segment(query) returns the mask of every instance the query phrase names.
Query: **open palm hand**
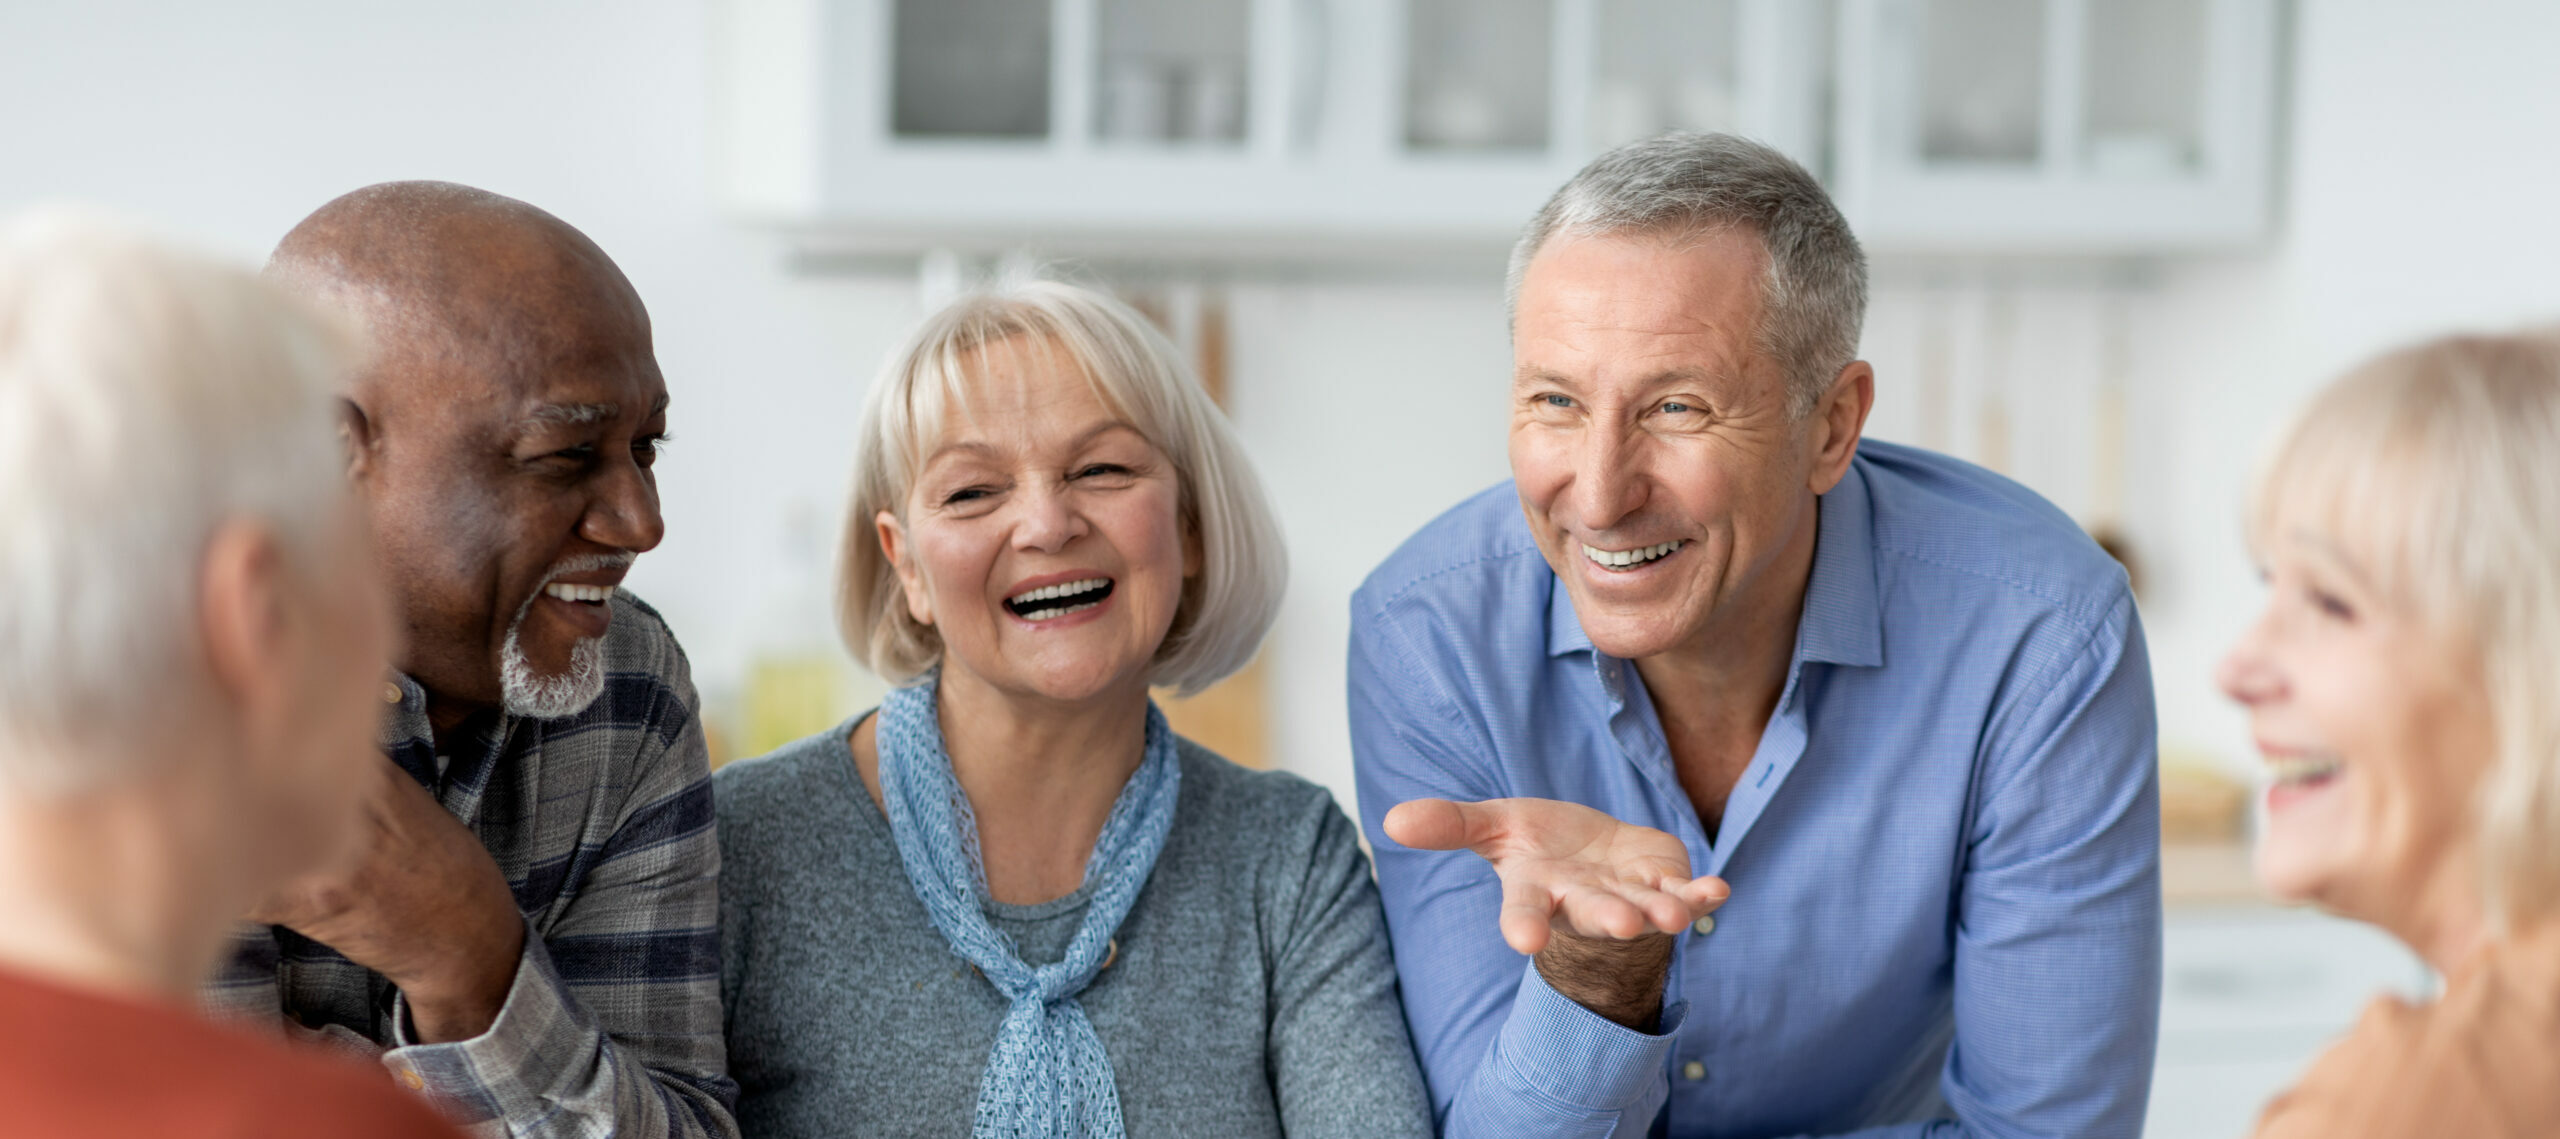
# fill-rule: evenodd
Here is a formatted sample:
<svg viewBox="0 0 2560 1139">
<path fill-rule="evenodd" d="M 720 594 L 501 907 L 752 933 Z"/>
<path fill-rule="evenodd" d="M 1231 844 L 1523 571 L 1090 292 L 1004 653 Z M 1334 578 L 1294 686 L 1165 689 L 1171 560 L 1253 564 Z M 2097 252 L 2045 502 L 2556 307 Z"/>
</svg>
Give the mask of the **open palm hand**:
<svg viewBox="0 0 2560 1139">
<path fill-rule="evenodd" d="M 1553 933 L 1621 941 L 1678 932 L 1722 903 L 1730 893 L 1724 881 L 1711 877 L 1692 877 L 1687 850 L 1677 838 L 1656 829 L 1624 823 L 1590 807 L 1554 800 L 1517 798 L 1464 802 L 1436 799 L 1413 800 L 1394 807 L 1383 820 L 1387 837 L 1405 846 L 1433 850 L 1469 849 L 1492 864 L 1504 890 L 1499 925 L 1506 942 L 1524 955 L 1541 951 Z"/>
</svg>

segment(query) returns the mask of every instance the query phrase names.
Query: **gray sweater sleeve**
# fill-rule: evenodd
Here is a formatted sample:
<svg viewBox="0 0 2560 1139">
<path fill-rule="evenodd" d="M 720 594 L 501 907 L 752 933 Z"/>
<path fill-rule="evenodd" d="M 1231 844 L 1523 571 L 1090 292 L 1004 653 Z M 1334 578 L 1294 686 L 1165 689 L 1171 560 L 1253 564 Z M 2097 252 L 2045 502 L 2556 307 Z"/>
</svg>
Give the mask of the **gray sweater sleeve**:
<svg viewBox="0 0 2560 1139">
<path fill-rule="evenodd" d="M 1323 797 L 1304 875 L 1278 912 L 1281 944 L 1274 963 L 1268 1049 L 1283 1126 L 1289 1138 L 1428 1136 L 1432 1128 L 1429 1104 L 1404 1022 L 1379 897 L 1353 827 L 1329 797 Z"/>
</svg>

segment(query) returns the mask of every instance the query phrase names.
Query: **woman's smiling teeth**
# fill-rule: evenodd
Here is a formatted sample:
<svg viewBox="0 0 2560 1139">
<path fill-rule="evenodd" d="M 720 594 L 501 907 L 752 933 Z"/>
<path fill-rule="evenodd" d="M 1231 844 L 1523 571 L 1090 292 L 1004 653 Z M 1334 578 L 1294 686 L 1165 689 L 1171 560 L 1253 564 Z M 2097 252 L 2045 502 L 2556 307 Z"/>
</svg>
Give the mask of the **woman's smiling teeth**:
<svg viewBox="0 0 2560 1139">
<path fill-rule="evenodd" d="M 1019 618 L 1035 622 L 1061 617 L 1095 607 L 1109 596 L 1113 582 L 1107 578 L 1093 578 L 1033 589 L 1006 599 L 1004 605 Z"/>
<path fill-rule="evenodd" d="M 542 592 L 546 595 L 561 601 L 599 603 L 609 600 L 614 587 L 560 583 L 554 582 L 544 586 Z"/>
<path fill-rule="evenodd" d="M 2339 773 L 2342 765 L 2335 758 L 2288 756 L 2269 758 L 2267 763 L 2275 784 L 2286 787 L 2307 787 L 2321 785 Z"/>
<path fill-rule="evenodd" d="M 1650 546 L 1618 551 L 1605 550 L 1585 544 L 1581 547 L 1587 558 L 1594 563 L 1610 569 L 1624 569 L 1654 561 L 1677 550 L 1684 542 L 1676 540 Z"/>
</svg>

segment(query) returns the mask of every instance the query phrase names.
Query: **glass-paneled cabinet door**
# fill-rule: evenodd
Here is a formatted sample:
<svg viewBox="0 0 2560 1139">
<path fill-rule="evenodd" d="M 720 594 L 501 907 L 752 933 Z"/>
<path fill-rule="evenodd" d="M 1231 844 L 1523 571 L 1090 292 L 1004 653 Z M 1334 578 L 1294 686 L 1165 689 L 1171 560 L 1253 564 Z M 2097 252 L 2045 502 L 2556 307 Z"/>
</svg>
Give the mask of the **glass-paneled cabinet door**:
<svg viewBox="0 0 2560 1139">
<path fill-rule="evenodd" d="M 1914 115 L 1889 121 L 1889 128 L 1912 132 L 1902 142 L 1921 164 L 1938 167 L 1972 165 L 2031 167 L 2042 160 L 2047 82 L 2045 49 L 2047 6 L 2045 0 L 1926 0 L 1918 14 Z"/>
<path fill-rule="evenodd" d="M 1402 141 L 1413 152 L 1537 152 L 1550 145 L 1555 16 L 1555 0 L 1408 0 L 1406 11 Z"/>
<path fill-rule="evenodd" d="M 1825 168 L 1823 102 L 1827 73 L 1829 5 L 1798 0 L 1567 0 L 1565 43 L 1587 47 L 1588 67 L 1564 72 L 1585 84 L 1578 160 L 1618 145 L 1670 131 L 1737 133 L 1770 143 L 1819 171 Z"/>
<path fill-rule="evenodd" d="M 1045 139 L 1051 134 L 1053 0 L 893 0 L 890 12 L 890 131 L 897 139 Z"/>
<path fill-rule="evenodd" d="M 1096 23 L 1092 137 L 1103 144 L 1236 145 L 1247 135 L 1252 56 L 1250 0 L 1093 0 Z"/>
<path fill-rule="evenodd" d="M 2207 117 L 2207 0 L 2087 0 L 2083 25 L 2086 91 L 2078 157 L 2085 174 L 2093 178 L 2120 179 L 2192 177 L 2204 168 L 2209 143 Z"/>
<path fill-rule="evenodd" d="M 1672 130 L 1732 132 L 1743 128 L 1738 107 L 1738 0 L 1597 0 L 1594 15 L 1592 85 L 1588 101 L 1587 142 L 1595 152 Z"/>
<path fill-rule="evenodd" d="M 2029 251 L 2128 252 L 2244 245 L 2263 235 L 2272 160 L 2277 31 L 2273 0 L 1842 0 L 1838 58 L 1837 189 L 1861 234 L 1887 247 L 1965 248 L 2006 247 Z"/>
</svg>

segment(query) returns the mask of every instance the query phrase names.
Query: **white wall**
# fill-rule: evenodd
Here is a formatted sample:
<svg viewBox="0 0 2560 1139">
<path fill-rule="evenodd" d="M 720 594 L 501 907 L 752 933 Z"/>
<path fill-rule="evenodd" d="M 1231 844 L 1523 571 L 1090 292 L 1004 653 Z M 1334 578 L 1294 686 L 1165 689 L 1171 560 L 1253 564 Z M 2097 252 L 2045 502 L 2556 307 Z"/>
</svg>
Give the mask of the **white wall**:
<svg viewBox="0 0 2560 1139">
<path fill-rule="evenodd" d="M 1509 349 L 1499 281 L 1490 273 L 1481 283 L 1436 285 L 1247 286 L 1234 294 L 1235 420 L 1275 496 L 1292 555 L 1293 583 L 1270 646 L 1275 747 L 1281 765 L 1330 786 L 1349 810 L 1352 786 L 1344 680 L 1350 594 L 1371 569 L 1418 527 L 1465 496 L 1507 477 Z"/>
<path fill-rule="evenodd" d="M 671 536 L 632 579 L 677 625 L 708 688 L 734 687 L 757 643 L 773 638 L 773 598 L 798 594 L 792 552 L 834 522 L 859 398 L 874 364 L 916 312 L 914 285 L 894 279 L 794 276 L 777 242 L 723 221 L 707 194 L 705 6 L 700 0 L 540 3 L 463 0 L 408 6 L 296 0 L 224 4 L 12 0 L 0 6 L 0 210 L 67 197 L 127 208 L 240 257 L 257 257 L 303 213 L 335 194 L 382 178 L 449 177 L 526 198 L 580 225 L 619 260 L 650 304 L 676 406 L 663 484 Z M 2297 15 L 2281 239 L 2263 254 L 2159 264 L 2128 280 L 1965 265 L 1956 276 L 2015 296 L 2031 341 L 2006 384 L 2026 428 L 2011 468 L 2076 510 L 2091 508 L 2091 475 L 2068 435 L 2086 420 L 2096 314 L 2121 304 L 2136 332 L 2129 358 L 2133 492 L 2125 510 L 2153 576 L 2147 603 L 2167 742 L 2242 760 L 2246 738 L 2209 683 L 2211 662 L 2256 602 L 2235 522 L 2242 479 L 2268 429 L 2315 384 L 2358 355 L 2427 330 L 2560 317 L 2554 126 L 2560 79 L 2544 57 L 2560 36 L 2560 7 L 2524 1 L 2303 0 Z M 1237 418 L 1282 506 L 1297 578 L 1273 646 L 1278 753 L 1286 765 L 1348 789 L 1340 673 L 1348 591 L 1411 527 L 1503 473 L 1500 394 L 1506 366 L 1498 281 L 1394 283 L 1241 283 L 1232 290 Z M 1880 290 L 1869 347 L 1884 367 L 1879 432 L 1909 439 L 1925 435 L 1915 329 L 1950 301 L 1936 286 L 1890 277 Z M 1946 445 L 1972 450 L 1968 412 L 1946 418 Z M 1969 367 L 1951 382 L 1977 392 L 1988 373 Z"/>
<path fill-rule="evenodd" d="M 467 0 L 402 5 L 283 0 L 222 4 L 12 0 L 0 6 L 0 211 L 48 199 L 80 199 L 135 212 L 182 235 L 245 258 L 259 258 L 299 218 L 332 196 L 377 180 L 441 177 L 531 200 L 583 229 L 618 260 L 648 303 L 671 392 L 674 446 L 661 470 L 670 540 L 638 564 L 631 584 L 668 612 L 709 684 L 733 683 L 748 650 L 746 626 L 784 574 L 784 520 L 796 512 L 832 519 L 849 461 L 848 442 L 871 366 L 914 314 L 913 286 L 893 281 L 800 278 L 786 273 L 781 246 L 722 221 L 708 198 L 704 4 L 691 0 L 543 3 Z"/>
</svg>

